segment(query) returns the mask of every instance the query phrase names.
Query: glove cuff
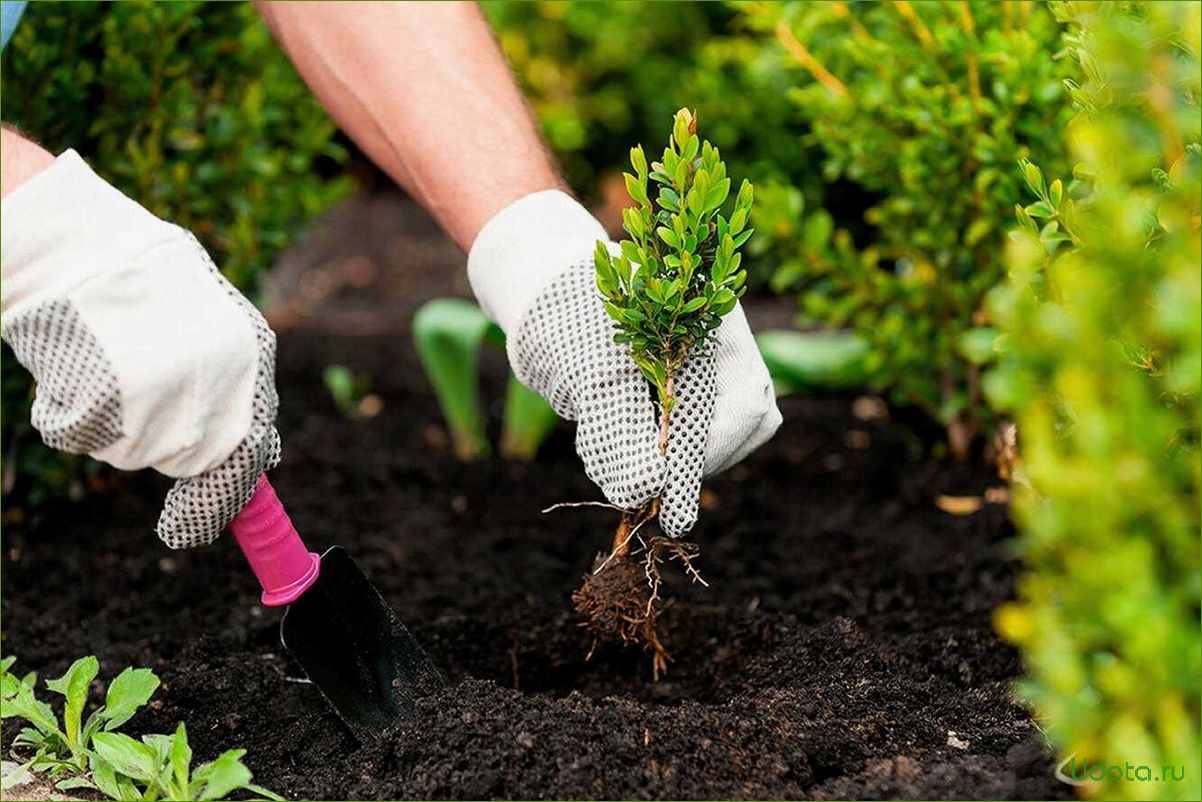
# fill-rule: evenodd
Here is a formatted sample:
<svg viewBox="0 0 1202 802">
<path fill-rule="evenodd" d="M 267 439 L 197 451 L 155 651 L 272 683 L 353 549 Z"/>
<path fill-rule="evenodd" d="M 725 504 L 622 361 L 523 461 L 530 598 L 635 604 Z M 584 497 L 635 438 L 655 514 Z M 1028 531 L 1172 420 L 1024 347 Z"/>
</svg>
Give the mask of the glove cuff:
<svg viewBox="0 0 1202 802">
<path fill-rule="evenodd" d="M 100 178 L 74 150 L 66 150 L 54 163 L 18 187 L 3 200 L 0 248 L 3 253 L 3 280 L 0 302 L 5 319 L 62 296 L 109 266 L 129 264 L 150 250 L 180 237 L 181 229 L 158 218 Z"/>
<path fill-rule="evenodd" d="M 545 287 L 557 276 L 574 264 L 589 260 L 598 240 L 608 241 L 609 237 L 599 222 L 576 200 L 560 190 L 545 190 L 528 195 L 509 205 L 489 220 L 481 230 L 469 251 L 467 269 L 470 286 L 483 311 L 508 334 L 513 334 L 520 319 Z"/>
</svg>

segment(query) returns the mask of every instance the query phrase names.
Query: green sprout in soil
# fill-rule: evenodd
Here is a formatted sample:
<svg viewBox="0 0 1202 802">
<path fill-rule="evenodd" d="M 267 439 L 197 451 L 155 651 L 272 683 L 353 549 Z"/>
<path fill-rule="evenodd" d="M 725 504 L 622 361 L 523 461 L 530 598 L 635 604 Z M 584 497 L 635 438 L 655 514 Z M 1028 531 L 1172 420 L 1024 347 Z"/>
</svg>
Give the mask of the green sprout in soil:
<svg viewBox="0 0 1202 802">
<path fill-rule="evenodd" d="M 615 327 L 615 342 L 628 345 L 631 358 L 654 389 L 659 418 L 657 446 L 662 455 L 668 453 L 677 379 L 688 360 L 706 351 L 723 317 L 733 310 L 746 288 L 739 250 L 753 234 L 748 225 L 753 199 L 752 183 L 743 180 L 728 217 L 722 211 L 733 186 L 717 148 L 697 136 L 695 114 L 683 108 L 674 115 L 672 132 L 661 161 L 649 163 L 640 145 L 630 151 L 634 174 L 624 173 L 627 192 L 637 205 L 623 210 L 623 227 L 630 237 L 620 242 L 620 254 L 615 256 L 599 241 L 595 255 L 596 284 Z M 695 545 L 663 537 L 642 538 L 638 531 L 659 515 L 658 497 L 636 510 L 624 510 L 610 555 L 601 557 L 572 599 L 597 639 L 641 643 L 653 653 L 653 672 L 656 677 L 666 669 L 667 655 L 656 633 L 655 623 L 660 611 L 660 567 L 665 558 L 678 560 L 695 580 L 701 580 L 690 560 L 698 553 Z"/>
<path fill-rule="evenodd" d="M 480 394 L 480 362 L 485 343 L 505 351 L 505 334 L 475 305 L 460 298 L 435 298 L 423 305 L 413 317 L 413 342 L 440 407 L 455 454 L 461 461 L 471 461 L 488 456 L 493 451 L 487 435 L 487 418 Z M 500 457 L 530 462 L 559 419 L 551 406 L 536 393 L 523 385 L 511 374 L 508 380 L 499 445 Z"/>
<path fill-rule="evenodd" d="M 146 705 L 161 682 L 149 668 L 126 668 L 108 685 L 103 704 L 83 718 L 90 688 L 100 669 L 95 655 L 77 659 L 62 677 L 45 681 L 46 689 L 63 698 L 61 721 L 50 704 L 35 695 L 37 676 L 33 672 L 21 677 L 9 672 L 16 659 L 10 656 L 0 661 L 0 713 L 3 719 L 20 718 L 27 723 L 13 740 L 12 750 L 20 765 L 5 781 L 6 790 L 32 772 L 47 779 L 60 791 L 83 789 L 99 792 L 114 800 L 221 800 L 238 791 L 277 801 L 283 798 L 252 783 L 252 774 L 241 761 L 245 750 L 228 750 L 211 762 L 191 768 L 192 754 L 182 722 L 173 735 L 143 735 L 141 741 L 116 731 Z"/>
<path fill-rule="evenodd" d="M 345 365 L 335 363 L 326 366 L 323 372 L 323 382 L 342 416 L 348 420 L 358 420 L 374 417 L 382 410 L 382 401 L 380 396 L 372 392 L 370 376 L 355 373 Z"/>
</svg>

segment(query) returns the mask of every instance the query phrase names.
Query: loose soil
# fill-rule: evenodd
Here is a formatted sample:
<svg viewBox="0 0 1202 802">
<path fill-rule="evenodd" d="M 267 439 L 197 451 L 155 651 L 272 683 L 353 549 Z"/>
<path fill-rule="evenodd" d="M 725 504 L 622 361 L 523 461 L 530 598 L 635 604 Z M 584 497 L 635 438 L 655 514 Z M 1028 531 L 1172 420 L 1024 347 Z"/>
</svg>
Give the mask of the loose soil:
<svg viewBox="0 0 1202 802">
<path fill-rule="evenodd" d="M 1037 725 L 1009 694 L 1021 663 L 990 629 L 992 608 L 1011 596 L 1020 565 L 1010 554 L 1012 531 L 1001 505 L 957 518 L 932 503 L 938 493 L 977 494 L 996 482 L 988 471 L 951 466 L 927 457 L 930 432 L 914 421 L 856 418 L 852 396 L 816 395 L 782 400 L 785 423 L 776 439 L 741 465 L 708 483 L 696 540 L 708 590 L 670 573 L 660 631 L 673 658 L 666 678 L 652 682 L 648 655 L 606 646 L 586 662 L 591 642 L 568 600 L 596 553 L 608 546 L 615 522 L 608 510 L 539 511 L 555 502 L 598 498 L 573 455 L 570 426 L 558 429 L 536 464 L 455 461 L 403 326 L 417 298 L 403 293 L 387 313 L 402 323 L 383 333 L 361 324 L 358 312 L 295 317 L 279 343 L 280 425 L 286 456 L 272 479 L 311 548 L 340 543 L 353 554 L 450 682 L 389 743 L 359 749 L 277 641 L 277 613 L 258 606 L 258 588 L 230 538 L 190 552 L 168 552 L 151 532 L 167 481 L 149 474 L 120 478 L 109 491 L 7 520 L 3 548 L 3 651 L 19 657 L 18 668 L 53 676 L 82 654 L 96 653 L 106 680 L 126 665 L 151 666 L 164 680 L 154 704 L 129 723 L 131 731 L 168 731 L 184 719 L 199 759 L 242 745 L 257 781 L 290 797 L 329 799 L 424 797 L 766 798 L 1067 798 Z M 384 409 L 368 420 L 342 419 L 321 384 L 321 369 L 336 361 L 370 377 Z M 453 261 L 427 224 L 394 197 L 334 214 L 328 224 L 364 227 L 379 203 L 392 203 L 402 229 L 397 260 L 413 253 Z M 324 252 L 335 266 L 368 257 L 319 230 L 303 258 Z M 504 373 L 498 356 L 486 363 L 486 392 L 499 400 Z M 352 284 L 334 290 L 351 296 L 372 291 Z M 371 269 L 388 275 L 389 259 L 377 259 Z M 4 727 L 5 751 L 15 727 Z"/>
</svg>

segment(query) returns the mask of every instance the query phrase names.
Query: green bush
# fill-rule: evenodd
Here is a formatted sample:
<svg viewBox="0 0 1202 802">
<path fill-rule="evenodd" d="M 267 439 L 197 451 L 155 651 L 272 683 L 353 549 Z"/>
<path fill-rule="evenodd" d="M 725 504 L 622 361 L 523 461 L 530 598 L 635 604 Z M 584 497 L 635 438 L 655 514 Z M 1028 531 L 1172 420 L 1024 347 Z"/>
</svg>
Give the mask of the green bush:
<svg viewBox="0 0 1202 802">
<path fill-rule="evenodd" d="M 1054 6 L 1072 29 L 1067 44 L 1081 75 L 1067 85 L 1079 112 L 1067 130 L 1074 178 L 1049 180 L 1035 164 L 1023 164 L 1030 202 L 1018 210 L 1020 229 L 1007 251 L 1011 278 L 992 295 L 990 307 L 1004 332 L 1001 362 L 986 383 L 991 399 L 1016 419 L 1020 457 L 1014 509 L 1028 570 L 1020 584 L 1018 601 L 997 611 L 998 629 L 1022 649 L 1030 676 L 1019 688 L 1064 756 L 1149 766 L 1157 777 L 1165 764 L 1185 771 L 1184 782 L 1109 782 L 1094 791 L 1113 798 L 1200 798 L 1199 734 L 1202 663 L 1199 623 L 1200 451 L 1199 395 L 1202 384 L 1200 199 L 1202 195 L 1199 35 L 1201 5 L 1193 2 Z"/>
<path fill-rule="evenodd" d="M 657 141 L 662 123 L 681 107 L 693 108 L 706 123 L 707 136 L 722 152 L 733 173 L 758 180 L 781 176 L 817 195 L 821 191 L 803 159 L 798 158 L 798 130 L 793 126 L 794 110 L 781 100 L 791 84 L 788 65 L 753 32 L 743 30 L 737 10 L 728 4 L 688 2 L 484 2 L 484 6 L 549 142 L 573 187 L 586 195 L 597 196 L 602 178 L 611 177 L 618 188 L 631 141 Z"/>
<path fill-rule="evenodd" d="M 538 119 L 547 142 L 555 152 L 573 186 L 588 193 L 595 190 L 599 174 L 618 172 L 625 163 L 630 142 L 652 137 L 667 118 L 686 102 L 677 102 L 669 88 L 677 85 L 682 70 L 732 13 L 721 5 L 689 2 L 635 3 L 510 2 L 503 0 L 482 3 Z"/>
<path fill-rule="evenodd" d="M 1053 56 L 1061 45 L 1062 26 L 1039 4 L 956 2 L 845 3 L 746 3 L 743 20 L 794 65 L 795 85 L 787 94 L 807 130 L 797 147 L 816 148 L 819 157 L 805 167 L 829 185 L 819 206 L 804 188 L 783 183 L 762 188 L 754 226 L 766 236 L 758 255 L 775 261 L 773 288 L 799 292 L 804 322 L 830 328 L 849 327 L 870 345 L 865 364 L 874 386 L 890 391 L 893 402 L 919 405 L 947 426 L 951 448 L 962 456 L 991 415 L 980 397 L 980 373 L 993 357 L 991 329 L 983 298 L 1005 275 L 1002 248 L 1011 208 L 1022 197 L 1015 162 L 1030 155 L 1057 169 L 1063 166 L 1060 132 L 1069 112 L 1061 82 L 1068 67 Z"/>
<path fill-rule="evenodd" d="M 32 4 L 3 55 L 3 120 L 18 126 L 53 152 L 74 146 L 102 176 L 156 214 L 194 231 L 226 274 L 241 289 L 253 293 L 259 274 L 271 265 L 302 224 L 349 191 L 350 185 L 337 168 L 346 153 L 333 139 L 335 127 L 309 93 L 250 4 L 157 3 L 73 4 L 53 2 Z M 48 452 L 27 424 L 31 390 L 28 377 L 6 349 L 3 360 L 4 489 L 33 502 L 77 484 L 79 458 Z"/>
</svg>

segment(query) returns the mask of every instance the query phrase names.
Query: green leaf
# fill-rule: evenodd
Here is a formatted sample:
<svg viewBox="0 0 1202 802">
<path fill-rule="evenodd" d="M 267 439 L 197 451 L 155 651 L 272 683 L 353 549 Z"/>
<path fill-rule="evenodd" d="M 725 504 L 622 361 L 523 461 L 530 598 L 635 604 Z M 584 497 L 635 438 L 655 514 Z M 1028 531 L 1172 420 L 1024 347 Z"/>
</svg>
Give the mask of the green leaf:
<svg viewBox="0 0 1202 802">
<path fill-rule="evenodd" d="M 660 239 L 666 243 L 671 248 L 679 249 L 681 245 L 681 241 L 677 233 L 666 227 L 661 226 L 655 230 Z"/>
<path fill-rule="evenodd" d="M 1063 195 L 1063 185 L 1061 179 L 1057 179 L 1052 182 L 1049 190 L 1050 200 L 1053 207 L 1059 208 Z"/>
<path fill-rule="evenodd" d="M 688 140 L 690 135 L 689 131 L 691 116 L 687 109 L 683 108 L 675 112 L 673 123 L 673 130 L 672 137 L 678 148 L 682 147 Z"/>
<path fill-rule="evenodd" d="M 635 237 L 641 237 L 646 231 L 643 220 L 639 210 L 635 208 L 628 207 L 622 210 L 623 221 L 623 225 L 628 233 Z"/>
<path fill-rule="evenodd" d="M 995 342 L 999 335 L 998 329 L 990 327 L 973 327 L 960 334 L 957 344 L 959 353 L 972 364 L 980 366 L 992 361 L 996 357 Z"/>
<path fill-rule="evenodd" d="M 779 394 L 795 393 L 818 388 L 843 388 L 865 386 L 870 378 L 865 362 L 870 349 L 868 343 L 855 334 L 838 331 L 801 332 L 790 330 L 767 330 L 756 335 L 756 342 Z"/>
<path fill-rule="evenodd" d="M 156 750 L 151 746 L 136 740 L 122 733 L 112 732 L 99 732 L 93 738 L 93 749 L 100 758 L 109 764 L 117 771 L 133 779 L 148 783 L 155 780 L 158 767 Z"/>
<path fill-rule="evenodd" d="M 647 196 L 645 183 L 641 182 L 634 176 L 628 173 L 623 173 L 626 189 L 629 196 L 638 203 L 645 206 L 649 203 Z"/>
<path fill-rule="evenodd" d="M 647 163 L 645 155 L 641 145 L 638 145 L 630 150 L 630 157 L 631 163 L 640 179 L 646 176 L 648 172 Z"/>
<path fill-rule="evenodd" d="M 174 774 L 176 784 L 183 789 L 187 787 L 193 753 L 188 742 L 184 723 L 180 722 L 172 739 L 169 757 L 171 767 Z"/>
<path fill-rule="evenodd" d="M 704 204 L 705 211 L 712 211 L 720 207 L 728 197 L 731 183 L 729 179 L 723 179 L 719 181 L 707 191 Z"/>
<path fill-rule="evenodd" d="M 731 235 L 737 234 L 743 230 L 747 220 L 747 210 L 740 208 L 734 211 L 731 216 L 728 230 Z"/>
<path fill-rule="evenodd" d="M 694 312 L 706 305 L 707 298 L 701 297 L 695 297 L 684 304 L 681 311 L 686 314 Z"/>
<path fill-rule="evenodd" d="M 111 683 L 107 691 L 105 705 L 102 715 L 105 720 L 104 730 L 113 730 L 128 721 L 142 706 L 146 705 L 150 698 L 160 685 L 160 680 L 149 668 L 125 668 Z"/>
<path fill-rule="evenodd" d="M 252 781 L 253 775 L 241 761 L 247 750 L 242 749 L 232 749 L 222 753 L 217 759 L 198 768 L 196 774 L 196 779 L 204 782 L 204 789 L 199 796 L 199 800 L 222 800 L 235 790 L 243 788 Z"/>
<path fill-rule="evenodd" d="M 111 799 L 118 800 L 139 800 L 143 797 L 136 789 L 128 778 L 118 776 L 113 766 L 93 751 L 88 754 L 88 764 L 92 774 L 92 778 L 99 790 Z"/>
<path fill-rule="evenodd" d="M 1047 194 L 1042 172 L 1039 167 L 1026 159 L 1022 159 L 1020 162 L 1021 171 L 1025 182 L 1032 191 L 1041 198 Z"/>
<path fill-rule="evenodd" d="M 745 178 L 741 184 L 736 199 L 736 206 L 739 208 L 750 208 L 753 201 L 754 192 L 752 183 Z"/>
<path fill-rule="evenodd" d="M 504 341 L 503 335 L 474 304 L 460 298 L 436 298 L 423 305 L 414 316 L 412 326 L 413 343 L 429 381 L 433 387 L 457 456 L 466 461 L 489 454 L 490 446 L 485 429 L 485 415 L 480 398 L 478 366 L 483 346 L 491 339 Z"/>
<path fill-rule="evenodd" d="M 62 677 L 46 680 L 46 688 L 65 696 L 64 715 L 64 726 L 66 738 L 69 745 L 73 746 L 79 743 L 82 715 L 90 685 L 98 673 L 99 665 L 96 657 L 91 655 L 76 660 Z"/>
</svg>

